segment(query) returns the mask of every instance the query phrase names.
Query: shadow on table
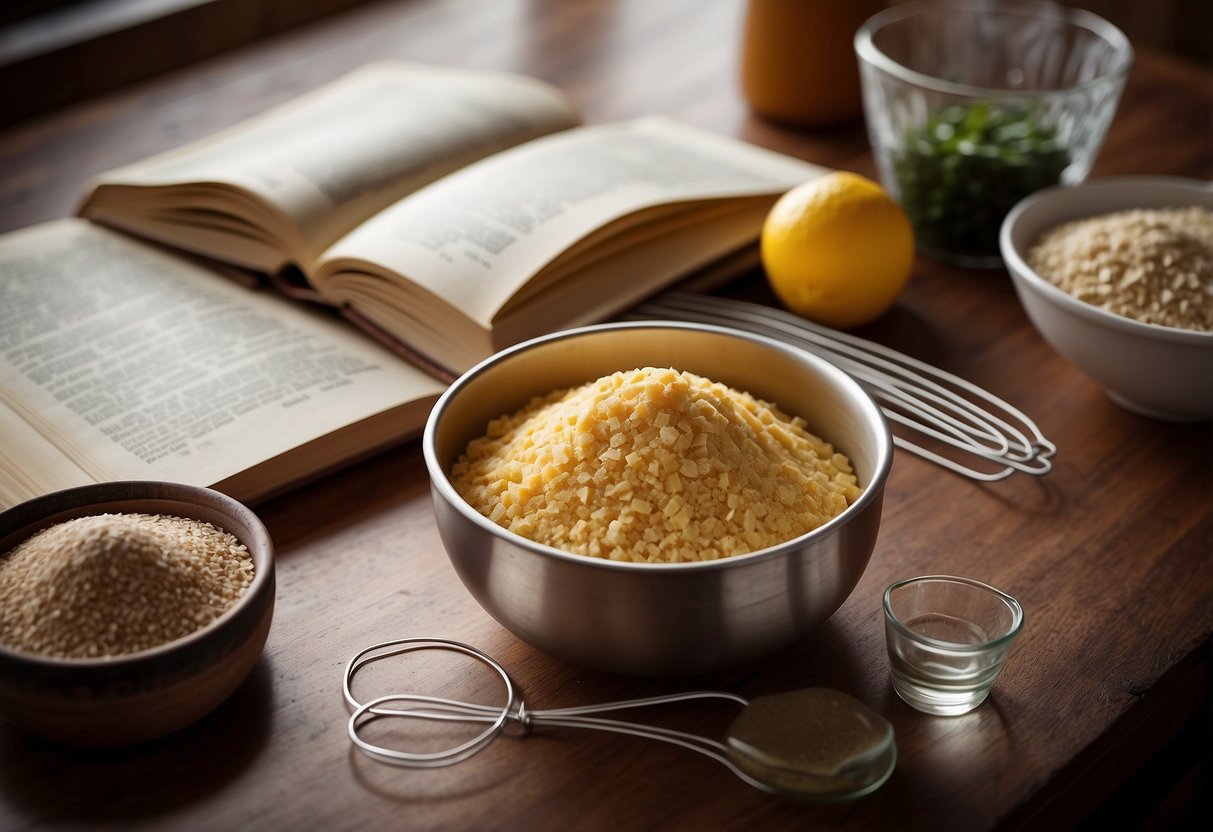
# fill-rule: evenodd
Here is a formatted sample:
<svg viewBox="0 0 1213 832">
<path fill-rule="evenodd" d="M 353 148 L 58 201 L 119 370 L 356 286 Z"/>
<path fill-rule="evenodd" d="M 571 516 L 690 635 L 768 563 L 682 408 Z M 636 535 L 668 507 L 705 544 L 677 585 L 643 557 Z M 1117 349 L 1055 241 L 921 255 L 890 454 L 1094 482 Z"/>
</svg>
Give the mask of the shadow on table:
<svg viewBox="0 0 1213 832">
<path fill-rule="evenodd" d="M 199 801 L 240 777 L 265 746 L 272 720 L 272 672 L 264 658 L 228 700 L 195 724 L 167 737 L 134 746 L 117 748 L 79 748 L 53 743 L 24 733 L 9 725 L 0 726 L 0 791 L 14 814 L 24 815 L 31 824 L 54 818 L 60 820 L 116 821 L 150 817 Z"/>
</svg>

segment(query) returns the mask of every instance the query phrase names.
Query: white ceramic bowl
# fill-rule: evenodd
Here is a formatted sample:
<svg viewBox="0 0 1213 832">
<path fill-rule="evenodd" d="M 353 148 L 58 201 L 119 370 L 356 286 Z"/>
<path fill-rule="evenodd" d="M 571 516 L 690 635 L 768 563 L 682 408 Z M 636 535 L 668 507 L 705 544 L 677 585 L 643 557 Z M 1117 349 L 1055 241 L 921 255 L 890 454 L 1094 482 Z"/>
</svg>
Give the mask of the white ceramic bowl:
<svg viewBox="0 0 1213 832">
<path fill-rule="evenodd" d="M 1048 188 L 1022 200 L 1008 215 L 1001 228 L 1000 249 L 1024 310 L 1042 337 L 1064 357 L 1099 383 L 1113 400 L 1128 409 L 1150 417 L 1169 421 L 1188 422 L 1213 418 L 1213 334 L 1143 323 L 1096 307 L 1075 298 L 1038 275 L 1027 264 L 1027 252 L 1041 232 L 1068 221 L 1131 208 L 1152 209 L 1198 205 L 1213 209 L 1213 183 L 1176 177 L 1123 176 L 1093 180 L 1078 186 Z"/>
</svg>

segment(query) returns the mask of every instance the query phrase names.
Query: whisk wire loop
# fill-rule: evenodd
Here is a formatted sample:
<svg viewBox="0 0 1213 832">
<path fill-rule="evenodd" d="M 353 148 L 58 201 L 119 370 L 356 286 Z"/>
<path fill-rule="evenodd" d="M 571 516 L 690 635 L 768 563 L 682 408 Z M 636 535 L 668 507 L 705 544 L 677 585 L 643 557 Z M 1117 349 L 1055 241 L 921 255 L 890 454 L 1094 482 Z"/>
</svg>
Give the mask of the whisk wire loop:
<svg viewBox="0 0 1213 832">
<path fill-rule="evenodd" d="M 347 733 L 352 743 L 370 757 L 389 764 L 419 768 L 430 768 L 451 765 L 467 759 L 487 747 L 515 715 L 519 695 L 509 675 L 501 665 L 478 649 L 463 643 L 446 639 L 415 637 L 381 642 L 363 649 L 352 657 L 343 676 L 343 695 L 352 713 L 347 725 Z M 445 698 L 411 693 L 397 693 L 376 697 L 362 704 L 352 694 L 352 681 L 357 672 L 368 664 L 414 651 L 435 649 L 460 653 L 484 663 L 494 671 L 504 684 L 505 703 L 499 708 Z M 418 752 L 389 748 L 367 740 L 358 733 L 361 726 L 385 717 L 415 718 L 432 720 L 488 723 L 484 730 L 469 739 L 450 748 L 433 752 Z M 391 703 L 402 707 L 384 707 Z"/>
<path fill-rule="evenodd" d="M 773 307 L 694 293 L 669 291 L 634 309 L 627 317 L 633 320 L 659 318 L 729 326 L 779 340 L 825 358 L 851 376 L 875 400 L 889 421 L 966 455 L 998 467 L 985 471 L 927 448 L 906 436 L 894 434 L 894 445 L 963 476 L 985 482 L 999 481 L 1016 472 L 1038 476 L 1050 472 L 1056 447 L 1023 412 L 978 385 L 899 352 L 851 334 L 832 330 Z"/>
<path fill-rule="evenodd" d="M 600 717 L 593 714 L 705 699 L 723 700 L 745 707 L 750 703 L 744 697 L 728 692 L 702 691 L 548 710 L 530 709 L 503 667 L 484 652 L 461 642 L 436 638 L 407 638 L 377 643 L 357 653 L 347 665 L 343 680 L 343 696 L 352 713 L 346 728 L 351 742 L 364 754 L 383 763 L 408 768 L 428 769 L 452 765 L 464 761 L 486 748 L 499 735 L 507 723 L 517 723 L 526 733 L 538 726 L 590 729 L 653 739 L 695 751 L 721 763 L 739 778 L 762 791 L 773 793 L 777 790 L 742 771 L 729 757 L 726 744 L 694 734 L 656 726 Z M 467 655 L 490 667 L 503 681 L 506 694 L 504 704 L 495 706 L 414 693 L 386 694 L 361 703 L 352 693 L 352 681 L 357 672 L 368 664 L 410 652 L 429 649 L 447 650 Z M 446 749 L 422 752 L 387 747 L 363 738 L 360 730 L 372 721 L 386 718 L 403 718 L 488 724 L 486 728 L 470 739 Z"/>
</svg>

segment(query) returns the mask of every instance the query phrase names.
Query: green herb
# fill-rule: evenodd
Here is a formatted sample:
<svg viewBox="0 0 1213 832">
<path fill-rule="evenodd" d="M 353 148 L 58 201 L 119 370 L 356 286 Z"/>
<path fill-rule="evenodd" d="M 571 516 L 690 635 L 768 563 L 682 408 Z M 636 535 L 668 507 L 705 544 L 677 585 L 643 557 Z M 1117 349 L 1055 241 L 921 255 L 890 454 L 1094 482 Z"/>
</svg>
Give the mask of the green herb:
<svg viewBox="0 0 1213 832">
<path fill-rule="evenodd" d="M 910 219 L 919 242 L 925 249 L 980 258 L 998 256 L 998 233 L 1004 217 L 1021 198 L 1037 190 L 1057 183 L 1070 160 L 1053 127 L 1042 124 L 1027 107 L 978 103 L 965 107 L 952 105 L 931 115 L 925 127 L 907 132 L 903 148 L 893 161 L 902 204 Z"/>
</svg>

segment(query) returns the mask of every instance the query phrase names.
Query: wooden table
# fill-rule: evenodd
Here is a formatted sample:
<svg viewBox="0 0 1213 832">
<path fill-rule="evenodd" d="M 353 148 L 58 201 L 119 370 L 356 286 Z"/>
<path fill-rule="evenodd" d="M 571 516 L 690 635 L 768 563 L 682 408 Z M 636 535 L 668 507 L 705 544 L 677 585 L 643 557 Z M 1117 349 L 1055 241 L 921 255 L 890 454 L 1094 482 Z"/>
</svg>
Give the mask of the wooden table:
<svg viewBox="0 0 1213 832">
<path fill-rule="evenodd" d="M 503 630 L 471 601 L 448 564 L 433 524 L 425 472 L 416 442 L 258 508 L 279 547 L 279 605 L 262 664 L 232 699 L 201 723 L 161 742 L 117 751 L 64 750 L 5 728 L 0 735 L 0 829 L 105 826 L 184 829 L 421 828 L 943 828 L 1061 827 L 1148 812 L 1166 819 L 1209 788 L 1210 636 L 1213 631 L 1213 436 L 1209 425 L 1165 425 L 1123 411 L 1040 340 L 1023 315 L 1005 272 L 970 272 L 920 258 L 910 287 L 892 313 L 865 333 L 971 380 L 1024 409 L 1060 448 L 1052 474 L 980 486 L 899 451 L 888 485 L 881 536 L 863 581 L 833 618 L 802 642 L 748 668 L 694 680 L 643 680 L 595 673 L 548 659 Z M 70 213 L 88 175 L 207 134 L 379 57 L 519 70 L 552 80 L 572 92 L 589 122 L 660 112 L 832 166 L 875 175 L 862 124 L 808 133 L 780 129 L 750 116 L 737 90 L 741 2 L 621 0 L 481 2 L 472 0 L 372 3 L 342 17 L 0 133 L 0 231 Z M 339 679 L 348 656 L 377 640 L 437 634 L 472 642 L 505 662 L 536 708 L 581 704 L 701 687 L 724 688 L 749 696 L 815 685 L 837 687 L 869 703 L 895 723 L 901 757 L 891 780 L 875 794 L 849 805 L 804 805 L 758 793 L 705 757 L 635 738 L 565 730 L 521 739 L 510 736 L 465 765 L 425 773 L 392 769 L 350 752 Z M 1026 608 L 1027 626 L 989 702 L 967 717 L 933 718 L 906 708 L 890 689 L 880 611 L 880 592 L 893 580 L 927 572 L 972 575 L 1016 594 Z M 1140 54 L 1094 174 L 1159 173 L 1213 178 L 1213 75 L 1155 54 Z M 670 723 L 689 729 L 718 730 L 722 715 L 706 707 L 673 713 Z M 460 665 L 432 678 L 434 692 L 467 693 L 472 683 Z"/>
</svg>

